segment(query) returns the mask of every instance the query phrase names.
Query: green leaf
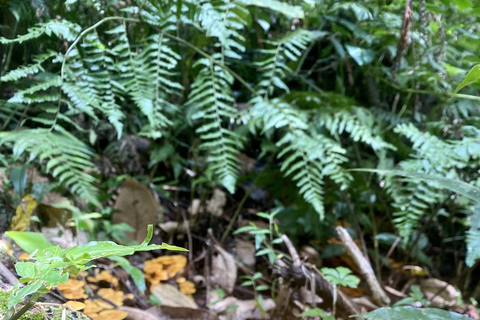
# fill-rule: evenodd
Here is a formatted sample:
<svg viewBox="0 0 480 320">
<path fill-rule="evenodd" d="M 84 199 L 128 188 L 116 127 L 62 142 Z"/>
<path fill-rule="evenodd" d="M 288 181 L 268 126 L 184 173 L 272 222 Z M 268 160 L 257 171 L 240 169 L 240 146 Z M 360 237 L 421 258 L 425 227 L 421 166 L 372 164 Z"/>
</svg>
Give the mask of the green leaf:
<svg viewBox="0 0 480 320">
<path fill-rule="evenodd" d="M 274 0 L 238 0 L 237 2 L 244 5 L 252 5 L 264 8 L 267 8 L 285 15 L 289 17 L 303 19 L 305 16 L 304 12 L 302 8 L 298 6 L 293 6 L 285 2 Z"/>
<path fill-rule="evenodd" d="M 455 2 L 460 9 L 463 10 L 470 8 L 474 5 L 473 4 L 470 0 L 455 0 Z"/>
<path fill-rule="evenodd" d="M 438 184 L 438 188 L 445 188 L 457 193 L 465 197 L 480 203 L 480 188 L 479 188 L 460 180 L 456 180 L 427 174 L 423 173 L 395 170 L 367 169 L 352 169 L 352 171 L 358 171 L 371 172 L 376 173 L 382 175 L 402 176 L 426 181 L 431 182 Z"/>
<path fill-rule="evenodd" d="M 351 274 L 353 272 L 349 269 L 344 267 L 338 267 L 334 269 L 332 268 L 322 268 L 321 271 L 327 280 L 334 284 L 353 288 L 357 287 L 360 281 L 359 278 Z"/>
<path fill-rule="evenodd" d="M 23 192 L 24 192 L 27 180 L 27 176 L 26 172 L 27 168 L 26 164 L 21 166 L 13 168 L 11 174 L 11 180 L 15 190 L 19 195 L 20 198 L 23 198 Z"/>
<path fill-rule="evenodd" d="M 369 313 L 360 315 L 361 316 L 368 320 L 403 320 L 407 319 L 426 320 L 472 320 L 471 318 L 464 316 L 460 314 L 439 309 L 432 308 L 424 309 L 415 308 L 415 307 L 406 306 L 404 307 L 382 308 L 376 310 Z"/>
<path fill-rule="evenodd" d="M 13 240 L 26 252 L 30 254 L 38 249 L 45 249 L 54 245 L 46 239 L 43 234 L 35 232 L 28 232 L 10 231 L 5 233 Z"/>
<path fill-rule="evenodd" d="M 375 55 L 374 51 L 369 49 L 365 49 L 358 47 L 349 45 L 345 45 L 346 49 L 349 54 L 355 61 L 358 65 L 362 66 L 371 63 L 374 59 Z"/>
<path fill-rule="evenodd" d="M 329 315 L 324 311 L 322 309 L 316 308 L 315 309 L 311 309 L 303 312 L 303 313 L 300 314 L 300 317 L 309 317 L 318 316 L 322 317 L 323 320 L 335 320 L 335 318 L 333 316 Z"/>
<path fill-rule="evenodd" d="M 472 67 L 472 68 L 465 77 L 462 81 L 457 87 L 453 93 L 454 94 L 455 94 L 464 87 L 473 83 L 479 80 L 480 78 L 480 64 L 478 64 Z"/>
<path fill-rule="evenodd" d="M 110 256 L 109 259 L 117 262 L 118 267 L 119 266 L 127 272 L 132 278 L 135 284 L 141 293 L 144 293 L 146 290 L 146 285 L 144 276 L 141 270 L 131 265 L 129 261 L 125 258 L 118 256 Z"/>
<path fill-rule="evenodd" d="M 32 283 L 27 285 L 20 289 L 18 289 L 18 283 L 16 284 L 12 290 L 14 292 L 9 295 L 8 306 L 9 309 L 13 307 L 17 304 L 22 302 L 25 297 L 30 294 L 32 294 L 38 291 L 42 288 L 43 285 L 41 281 L 36 281 Z"/>
</svg>

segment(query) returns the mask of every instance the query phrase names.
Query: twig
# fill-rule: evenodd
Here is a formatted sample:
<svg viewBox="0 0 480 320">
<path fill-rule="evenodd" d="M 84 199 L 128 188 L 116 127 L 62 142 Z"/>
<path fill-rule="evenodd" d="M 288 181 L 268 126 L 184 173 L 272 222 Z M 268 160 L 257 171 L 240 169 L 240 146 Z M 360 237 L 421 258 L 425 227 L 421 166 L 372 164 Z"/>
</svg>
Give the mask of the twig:
<svg viewBox="0 0 480 320">
<path fill-rule="evenodd" d="M 301 260 L 296 250 L 288 236 L 284 234 L 282 235 L 282 239 L 287 247 L 292 258 L 294 267 L 300 267 L 301 265 Z"/>
<path fill-rule="evenodd" d="M 12 272 L 1 262 L 0 263 L 0 275 L 4 277 L 9 283 L 9 284 L 13 285 L 18 282 L 18 280 Z"/>
<path fill-rule="evenodd" d="M 347 250 L 350 254 L 357 265 L 360 269 L 372 293 L 372 297 L 375 302 L 381 305 L 390 305 L 390 298 L 386 294 L 380 285 L 378 281 L 370 264 L 362 254 L 360 250 L 354 242 L 350 235 L 348 233 L 345 228 L 339 226 L 336 227 L 336 231 Z"/>
</svg>

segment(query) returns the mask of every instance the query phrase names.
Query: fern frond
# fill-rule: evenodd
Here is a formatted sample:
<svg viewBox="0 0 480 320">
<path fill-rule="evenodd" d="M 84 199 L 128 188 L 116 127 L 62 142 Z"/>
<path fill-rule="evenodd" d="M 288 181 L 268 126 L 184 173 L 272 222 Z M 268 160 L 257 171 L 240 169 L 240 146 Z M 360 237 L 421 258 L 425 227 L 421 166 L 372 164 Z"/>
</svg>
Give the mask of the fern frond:
<svg viewBox="0 0 480 320">
<path fill-rule="evenodd" d="M 66 20 L 58 20 L 54 19 L 49 21 L 45 23 L 38 24 L 33 27 L 28 29 L 26 34 L 21 35 L 14 39 L 9 39 L 0 37 L 0 43 L 3 44 L 18 43 L 22 43 L 26 41 L 38 38 L 45 34 L 49 36 L 53 34 L 58 37 L 62 37 L 68 41 L 73 41 L 77 37 L 81 30 L 81 27 L 78 25 Z"/>
<path fill-rule="evenodd" d="M 86 35 L 85 40 L 81 46 L 81 51 L 76 49 L 72 50 L 70 54 L 70 60 L 66 73 L 66 78 L 62 86 L 62 90 L 69 98 L 75 108 L 77 113 L 82 112 L 88 115 L 93 119 L 98 120 L 95 110 L 107 116 L 109 121 L 117 131 L 117 137 L 120 138 L 123 131 L 123 125 L 122 120 L 124 116 L 120 106 L 116 102 L 113 87 L 115 83 L 111 75 L 114 71 L 112 58 L 107 54 L 106 47 L 99 39 L 96 33 Z"/>
<path fill-rule="evenodd" d="M 283 148 L 278 157 L 286 157 L 280 169 L 287 176 L 293 175 L 292 179 L 297 182 L 299 192 L 307 202 L 311 204 L 320 216 L 320 220 L 324 218 L 323 195 L 323 181 L 326 175 L 340 185 L 342 189 L 346 188 L 352 179 L 351 175 L 342 169 L 341 164 L 348 160 L 345 156 L 346 152 L 338 143 L 322 135 L 309 136 L 305 132 L 299 131 L 287 133 L 276 145 Z"/>
<path fill-rule="evenodd" d="M 290 130 L 306 130 L 308 127 L 306 114 L 280 98 L 276 98 L 271 100 L 265 100 L 261 97 L 256 97 L 249 102 L 255 104 L 248 110 L 249 114 L 249 124 L 253 130 L 260 128 L 262 129 L 261 133 L 263 134 L 271 129 L 279 129 L 286 127 Z"/>
<path fill-rule="evenodd" d="M 275 89 L 276 88 L 289 93 L 289 89 L 283 80 L 284 80 L 291 71 L 287 64 L 287 60 L 296 61 L 302 56 L 302 51 L 306 49 L 311 42 L 313 40 L 319 36 L 319 34 L 314 32 L 302 29 L 297 29 L 297 30 L 288 34 L 284 37 L 275 41 L 264 41 L 274 48 L 263 50 L 261 51 L 267 57 L 262 61 L 255 63 L 261 73 L 261 79 L 257 86 L 258 93 L 266 98 L 272 95 Z"/>
<path fill-rule="evenodd" d="M 453 152 L 455 148 L 455 143 L 447 141 L 444 141 L 435 136 L 434 136 L 427 132 L 422 132 L 411 123 L 407 124 L 401 124 L 395 127 L 394 132 L 402 135 L 409 139 L 413 143 L 412 147 L 415 151 L 415 157 L 418 159 L 423 159 L 424 167 L 424 172 L 435 172 L 442 173 L 451 168 L 463 168 L 467 159 L 457 152 Z M 441 157 L 437 156 L 441 154 Z"/>
<path fill-rule="evenodd" d="M 149 38 L 146 46 L 141 54 L 137 54 L 132 51 L 130 42 L 127 36 L 125 26 L 122 25 L 109 32 L 117 36 L 114 41 L 115 45 L 112 49 L 118 60 L 115 66 L 119 72 L 118 81 L 123 91 L 130 96 L 140 110 L 147 118 L 149 124 L 142 129 L 142 134 L 154 138 L 158 138 L 162 136 L 162 131 L 172 125 L 172 123 L 165 114 L 170 108 L 170 112 L 176 110 L 175 106 L 166 100 L 166 96 L 170 94 L 176 94 L 182 89 L 181 85 L 171 79 L 175 75 L 173 71 L 181 57 L 170 49 L 168 39 L 160 34 Z"/>
<path fill-rule="evenodd" d="M 207 36 L 217 38 L 225 56 L 234 59 L 241 59 L 241 56 L 235 51 L 244 52 L 246 47 L 242 44 L 245 40 L 245 39 L 241 33 L 247 23 L 245 19 L 250 14 L 249 11 L 235 3 L 230 1 L 223 1 L 220 5 L 215 6 L 210 2 L 206 2 L 202 4 L 201 9 L 198 15 L 197 19 L 205 30 Z"/>
<path fill-rule="evenodd" d="M 86 172 L 94 170 L 94 165 L 91 159 L 94 154 L 85 144 L 70 134 L 63 132 L 55 132 L 45 129 L 27 129 L 18 131 L 4 132 L 0 132 L 0 146 L 7 145 L 11 147 L 14 155 L 17 159 L 25 153 L 29 153 L 29 160 L 37 159 L 40 164 L 44 164 L 46 172 L 50 173 L 72 192 L 82 198 L 87 200 L 96 205 L 100 204 L 96 198 L 97 190 L 93 184 L 96 179 Z"/>
<path fill-rule="evenodd" d="M 8 82 L 11 81 L 16 81 L 20 79 L 25 78 L 28 76 L 39 73 L 44 71 L 43 66 L 42 68 L 42 63 L 57 55 L 58 54 L 54 52 L 50 52 L 49 54 L 45 54 L 39 55 L 33 60 L 37 61 L 33 64 L 25 66 L 21 66 L 16 69 L 10 71 L 0 78 L 0 81 Z"/>
<path fill-rule="evenodd" d="M 235 189 L 239 166 L 236 155 L 242 144 L 240 136 L 222 126 L 223 122 L 231 123 L 235 117 L 237 112 L 233 106 L 234 100 L 230 87 L 233 82 L 233 78 L 228 72 L 217 65 L 215 65 L 208 59 L 201 59 L 195 64 L 202 68 L 192 85 L 192 90 L 190 94 L 188 104 L 193 106 L 195 111 L 192 117 L 195 120 L 203 120 L 200 126 L 196 131 L 200 136 L 202 142 L 200 147 L 208 152 L 208 169 L 212 171 L 219 181 L 229 192 L 234 193 Z"/>
<path fill-rule="evenodd" d="M 293 18 L 304 19 L 304 13 L 303 9 L 299 6 L 294 6 L 282 1 L 274 0 L 236 0 L 240 3 L 246 5 L 251 5 L 263 8 L 267 8 L 273 11 L 278 12 L 286 16 Z"/>
<path fill-rule="evenodd" d="M 384 141 L 380 134 L 378 125 L 376 125 L 374 116 L 362 107 L 352 107 L 348 109 L 330 108 L 321 108 L 315 118 L 315 122 L 324 127 L 329 131 L 332 136 L 336 136 L 346 132 L 353 140 L 362 142 L 370 146 L 373 150 L 378 151 L 385 149 L 396 150 L 396 147 Z"/>
</svg>

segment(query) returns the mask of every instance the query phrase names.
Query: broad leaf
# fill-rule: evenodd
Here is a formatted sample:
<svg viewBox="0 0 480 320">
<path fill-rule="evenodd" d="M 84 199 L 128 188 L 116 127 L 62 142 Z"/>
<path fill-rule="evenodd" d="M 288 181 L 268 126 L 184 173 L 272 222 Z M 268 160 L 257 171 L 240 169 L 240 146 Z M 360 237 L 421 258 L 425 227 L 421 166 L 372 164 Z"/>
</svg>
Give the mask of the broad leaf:
<svg viewBox="0 0 480 320">
<path fill-rule="evenodd" d="M 20 248 L 29 254 L 38 249 L 45 249 L 54 245 L 48 241 L 41 233 L 33 232 L 28 232 L 10 231 L 6 232 L 7 236 L 14 240 Z"/>
<path fill-rule="evenodd" d="M 366 314 L 360 315 L 368 320 L 403 320 L 407 319 L 424 320 L 472 320 L 471 318 L 464 316 L 460 314 L 439 309 L 431 308 L 425 309 L 421 309 L 413 307 L 406 306 L 404 307 L 381 308 Z"/>
<path fill-rule="evenodd" d="M 480 78 L 480 64 L 473 66 L 472 68 L 462 81 L 457 87 L 453 93 L 454 94 L 455 94 L 464 87 L 473 83 L 479 80 Z"/>
<path fill-rule="evenodd" d="M 352 169 L 352 171 L 358 171 L 371 172 L 376 173 L 381 175 L 402 176 L 426 181 L 431 182 L 438 184 L 438 187 L 448 189 L 461 195 L 465 197 L 480 203 L 480 188 L 479 188 L 460 180 L 451 179 L 433 175 L 423 173 L 395 170 L 367 169 Z"/>
</svg>

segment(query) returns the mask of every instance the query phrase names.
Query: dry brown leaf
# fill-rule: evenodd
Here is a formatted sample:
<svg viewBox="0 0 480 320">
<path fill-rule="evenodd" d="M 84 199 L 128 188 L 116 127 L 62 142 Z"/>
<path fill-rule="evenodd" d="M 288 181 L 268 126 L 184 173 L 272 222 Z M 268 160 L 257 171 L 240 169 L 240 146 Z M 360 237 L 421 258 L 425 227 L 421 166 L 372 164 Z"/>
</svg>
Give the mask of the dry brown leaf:
<svg viewBox="0 0 480 320">
<path fill-rule="evenodd" d="M 157 220 L 163 220 L 163 209 L 148 188 L 133 178 L 127 178 L 119 191 L 118 197 L 114 206 L 119 212 L 113 216 L 113 223 L 126 223 L 135 229 L 135 232 L 127 232 L 126 234 L 131 240 L 135 240 L 141 243 L 145 238 L 147 234 L 147 225 L 162 222 Z"/>
<path fill-rule="evenodd" d="M 182 293 L 175 287 L 169 284 L 157 284 L 151 286 L 150 289 L 151 293 L 161 301 L 162 305 L 174 307 L 185 307 L 190 308 L 197 309 L 198 307 L 194 301 L 190 298 Z"/>
<path fill-rule="evenodd" d="M 30 219 L 34 211 L 38 204 L 36 200 L 32 195 L 28 194 L 23 197 L 21 202 L 16 209 L 16 215 L 12 219 L 9 229 L 11 231 L 25 231 L 30 225 Z"/>
<path fill-rule="evenodd" d="M 189 307 L 174 307 L 163 305 L 161 306 L 157 306 L 147 309 L 147 313 L 154 315 L 161 320 L 218 320 L 217 316 L 213 314 L 206 310 L 187 308 Z"/>
<path fill-rule="evenodd" d="M 226 205 L 227 201 L 226 193 L 221 190 L 217 188 L 213 190 L 213 194 L 207 205 L 207 211 L 211 214 L 217 217 L 220 217 L 223 213 L 223 207 Z"/>
<path fill-rule="evenodd" d="M 453 286 L 444 281 L 434 278 L 429 279 L 425 279 L 420 282 L 420 286 L 427 299 L 432 303 L 432 307 L 442 308 L 447 307 L 452 307 L 457 305 L 460 294 Z"/>
<path fill-rule="evenodd" d="M 66 228 L 68 222 L 73 216 L 72 212 L 63 208 L 56 207 L 63 203 L 67 203 L 73 206 L 73 202 L 59 194 L 54 192 L 49 193 L 43 198 L 41 203 L 38 208 L 38 216 L 41 221 L 43 226 L 51 228 L 56 227 L 60 225 L 64 228 Z"/>
<path fill-rule="evenodd" d="M 233 291 L 235 283 L 237 279 L 237 266 L 234 257 L 229 253 L 219 246 L 215 245 L 215 249 L 217 250 L 218 254 L 212 258 L 211 279 L 212 283 L 216 284 L 229 294 Z"/>
<path fill-rule="evenodd" d="M 215 294 L 211 294 L 206 298 L 208 299 L 207 304 L 212 311 L 216 313 L 224 313 L 229 308 L 236 306 L 236 309 L 230 314 L 234 317 L 232 318 L 238 320 L 251 319 L 269 319 L 262 316 L 259 309 L 257 307 L 255 299 L 249 300 L 239 300 L 234 297 L 227 297 L 219 301 L 217 296 Z M 264 311 L 267 312 L 273 310 L 276 306 L 275 302 L 271 299 L 265 299 L 262 306 Z"/>
<path fill-rule="evenodd" d="M 247 266 L 252 267 L 256 264 L 256 259 L 255 255 L 256 251 L 254 244 L 250 242 L 241 240 L 236 242 L 236 244 L 234 248 L 234 251 L 237 257 L 239 258 L 240 262 Z"/>
<path fill-rule="evenodd" d="M 163 320 L 162 318 L 156 317 L 156 316 L 148 312 L 137 308 L 127 307 L 124 306 L 119 308 L 119 310 L 127 312 L 128 316 L 124 319 L 127 320 Z"/>
</svg>

